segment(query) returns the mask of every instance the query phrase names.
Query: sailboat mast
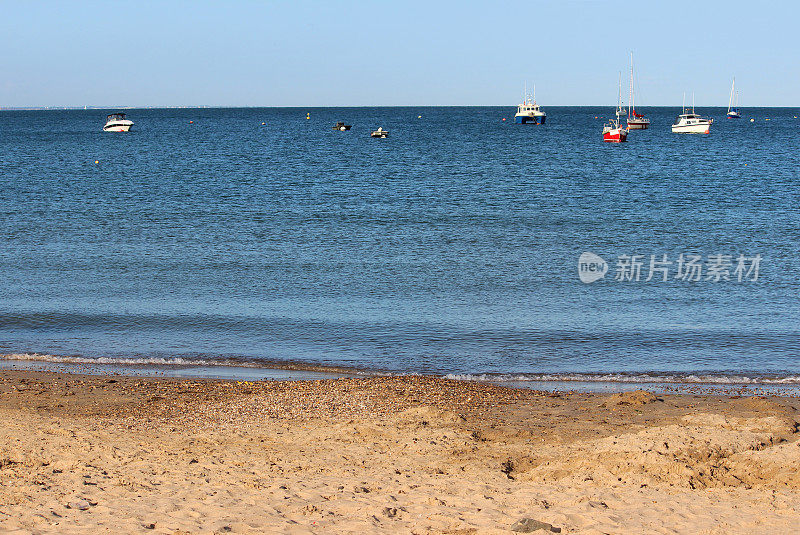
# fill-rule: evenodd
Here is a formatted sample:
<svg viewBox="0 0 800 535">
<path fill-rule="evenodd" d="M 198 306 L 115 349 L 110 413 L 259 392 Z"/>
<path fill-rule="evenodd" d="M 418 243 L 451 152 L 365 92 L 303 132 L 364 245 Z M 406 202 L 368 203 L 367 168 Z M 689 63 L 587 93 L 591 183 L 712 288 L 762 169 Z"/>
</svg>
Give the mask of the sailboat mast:
<svg viewBox="0 0 800 535">
<path fill-rule="evenodd" d="M 731 91 L 729 99 L 728 113 L 729 111 L 730 113 L 733 102 L 734 94 L 735 80 L 735 76 L 733 79 Z"/>
<path fill-rule="evenodd" d="M 633 77 L 633 61 L 632 50 L 630 56 L 631 60 L 630 65 L 630 72 L 629 95 L 628 116 L 630 119 L 632 111 L 635 111 L 634 100 L 634 92 L 633 94 L 634 89 L 633 84 L 634 84 Z"/>
</svg>

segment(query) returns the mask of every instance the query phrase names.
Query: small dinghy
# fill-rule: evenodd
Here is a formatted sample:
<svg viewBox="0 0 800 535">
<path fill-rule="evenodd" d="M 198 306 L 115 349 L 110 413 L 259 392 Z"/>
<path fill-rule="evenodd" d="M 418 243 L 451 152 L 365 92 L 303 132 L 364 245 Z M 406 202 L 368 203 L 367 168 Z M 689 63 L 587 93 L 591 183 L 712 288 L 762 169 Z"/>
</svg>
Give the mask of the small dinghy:
<svg viewBox="0 0 800 535">
<path fill-rule="evenodd" d="M 352 125 L 347 125 L 343 122 L 340 121 L 335 124 L 332 128 L 333 130 L 344 131 L 348 131 L 351 129 Z"/>
<path fill-rule="evenodd" d="M 375 131 L 371 132 L 371 137 L 376 138 L 384 138 L 388 137 L 388 131 L 382 129 L 382 127 L 380 127 Z"/>
</svg>

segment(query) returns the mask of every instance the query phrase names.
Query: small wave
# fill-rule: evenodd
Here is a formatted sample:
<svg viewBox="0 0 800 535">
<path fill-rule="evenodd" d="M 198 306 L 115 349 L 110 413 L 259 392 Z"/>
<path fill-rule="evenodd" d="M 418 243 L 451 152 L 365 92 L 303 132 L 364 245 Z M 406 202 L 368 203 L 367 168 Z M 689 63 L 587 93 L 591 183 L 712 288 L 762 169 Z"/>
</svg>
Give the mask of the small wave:
<svg viewBox="0 0 800 535">
<path fill-rule="evenodd" d="M 573 382 L 628 383 L 712 384 L 735 385 L 753 385 L 764 384 L 789 385 L 800 384 L 800 376 L 795 375 L 781 376 L 757 376 L 713 374 L 596 374 L 565 374 L 448 374 L 443 377 L 448 379 L 499 382 Z"/>
<path fill-rule="evenodd" d="M 483 381 L 503 383 L 523 382 L 631 383 L 746 385 L 800 385 L 800 375 L 717 374 L 641 373 L 562 373 L 516 374 L 490 373 L 470 374 L 449 373 L 441 376 L 447 379 L 467 381 Z M 0 355 L 0 360 L 11 361 L 22 361 L 80 365 L 140 366 L 225 367 L 281 369 L 346 373 L 354 375 L 373 376 L 419 375 L 415 372 L 395 372 L 350 368 L 342 366 L 296 362 L 258 361 L 230 358 L 138 357 L 93 357 L 57 355 L 38 353 L 10 353 Z"/>
<path fill-rule="evenodd" d="M 37 362 L 66 365 L 96 365 L 142 367 L 148 366 L 203 367 L 213 368 L 228 367 L 267 370 L 277 370 L 307 372 L 315 372 L 340 375 L 358 375 L 373 376 L 379 373 L 366 370 L 361 370 L 341 365 L 322 364 L 310 362 L 256 360 L 245 358 L 208 358 L 198 357 L 194 358 L 176 357 L 89 357 L 77 355 L 70 356 L 39 353 L 10 353 L 0 355 L 0 361 L 18 361 Z"/>
<path fill-rule="evenodd" d="M 0 354 L 0 359 L 12 361 L 33 361 L 66 364 L 81 364 L 92 365 L 97 364 L 120 365 L 152 365 L 175 366 L 226 366 L 249 367 L 260 367 L 256 364 L 228 359 L 211 360 L 205 359 L 188 359 L 177 357 L 166 358 L 161 357 L 124 358 L 67 356 L 34 353 L 16 353 L 12 354 Z"/>
</svg>

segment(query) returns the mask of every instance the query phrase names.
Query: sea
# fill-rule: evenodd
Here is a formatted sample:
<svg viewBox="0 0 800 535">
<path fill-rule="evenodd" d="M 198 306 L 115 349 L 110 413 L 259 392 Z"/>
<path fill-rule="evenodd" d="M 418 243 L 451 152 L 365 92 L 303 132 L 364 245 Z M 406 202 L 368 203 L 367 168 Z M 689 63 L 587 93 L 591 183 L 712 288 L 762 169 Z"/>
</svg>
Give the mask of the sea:
<svg viewBox="0 0 800 535">
<path fill-rule="evenodd" d="M 102 132 L 107 110 L 0 110 L 0 368 L 103 369 L 113 372 L 236 378 L 320 377 L 329 374 L 426 374 L 520 386 L 615 390 L 661 385 L 720 385 L 769 392 L 800 392 L 800 108 L 744 108 L 741 120 L 726 119 L 725 108 L 698 108 L 696 112 L 715 118 L 709 135 L 674 135 L 669 128 L 681 108 L 640 108 L 652 120 L 649 130 L 631 131 L 626 144 L 603 144 L 601 132 L 614 107 L 547 107 L 546 126 L 513 124 L 515 107 L 200 108 L 124 110 L 135 124 L 131 133 Z M 369 137 L 378 126 L 390 132 L 386 140 Z M 350 132 L 333 130 L 336 121 L 352 124 Z"/>
</svg>

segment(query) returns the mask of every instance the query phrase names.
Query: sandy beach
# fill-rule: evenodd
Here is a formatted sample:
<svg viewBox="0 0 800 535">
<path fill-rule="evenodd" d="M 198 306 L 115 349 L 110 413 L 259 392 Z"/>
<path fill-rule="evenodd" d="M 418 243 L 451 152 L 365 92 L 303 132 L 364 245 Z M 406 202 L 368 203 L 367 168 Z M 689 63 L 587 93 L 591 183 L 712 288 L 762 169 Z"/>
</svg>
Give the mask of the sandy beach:
<svg viewBox="0 0 800 535">
<path fill-rule="evenodd" d="M 508 389 L 481 383 L 412 376 L 301 381 L 246 382 L 202 380 L 173 380 L 11 371 L 0 373 L 0 529 L 3 533 L 374 533 L 449 534 L 514 533 L 525 517 L 550 525 L 533 533 L 800 533 L 800 465 L 799 400 L 791 398 L 686 395 L 553 393 Z"/>
</svg>

